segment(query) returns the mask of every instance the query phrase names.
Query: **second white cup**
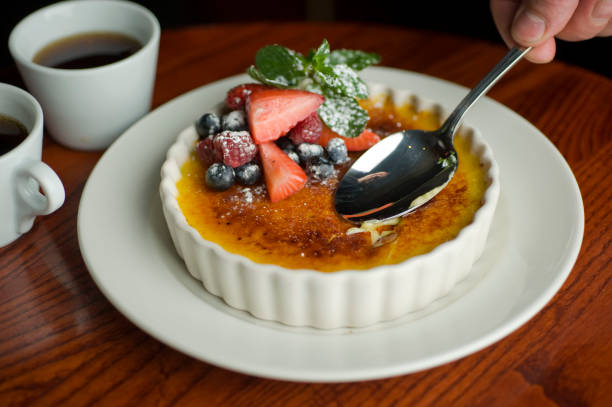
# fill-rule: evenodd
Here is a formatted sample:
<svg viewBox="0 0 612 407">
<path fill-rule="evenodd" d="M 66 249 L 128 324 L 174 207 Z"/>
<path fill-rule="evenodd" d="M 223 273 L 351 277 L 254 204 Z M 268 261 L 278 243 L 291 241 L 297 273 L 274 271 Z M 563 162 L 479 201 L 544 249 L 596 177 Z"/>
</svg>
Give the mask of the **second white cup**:
<svg viewBox="0 0 612 407">
<path fill-rule="evenodd" d="M 127 128 L 150 110 L 154 85 L 160 34 L 159 22 L 149 10 L 135 3 L 112 0 L 91 0 L 87 1 L 66 1 L 45 7 L 24 18 L 13 30 L 9 38 L 9 48 L 27 88 L 41 104 L 45 115 L 45 123 L 50 134 L 59 142 L 69 147 L 82 150 L 97 150 L 106 148 Z M 83 69 L 58 69 L 37 64 L 32 61 L 36 53 L 51 42 L 74 35 L 89 32 L 114 32 L 132 37 L 142 44 L 142 48 L 129 57 L 107 65 Z"/>
<path fill-rule="evenodd" d="M 56 210 L 63 204 L 65 197 L 65 192 L 61 181 L 57 175 L 48 165 L 41 161 L 43 138 L 43 113 L 40 106 L 32 96 L 23 90 L 12 85 L 0 83 L 0 114 L 15 120 L 22 124 L 27 132 L 27 136 L 8 152 L 0 155 L 0 247 L 7 245 L 31 229 L 36 216 L 49 214 Z"/>
</svg>

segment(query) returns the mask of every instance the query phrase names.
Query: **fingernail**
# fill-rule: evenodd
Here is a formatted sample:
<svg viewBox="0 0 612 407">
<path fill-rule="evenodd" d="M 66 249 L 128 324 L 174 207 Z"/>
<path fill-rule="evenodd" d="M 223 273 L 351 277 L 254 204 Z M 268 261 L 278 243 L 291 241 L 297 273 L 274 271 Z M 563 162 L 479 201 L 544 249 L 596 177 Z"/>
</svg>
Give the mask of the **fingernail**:
<svg viewBox="0 0 612 407">
<path fill-rule="evenodd" d="M 593 19 L 597 19 L 606 20 L 610 19 L 612 16 L 612 1 L 608 0 L 600 0 L 594 7 L 591 15 Z"/>
<path fill-rule="evenodd" d="M 531 44 L 537 43 L 544 35 L 546 28 L 546 23 L 543 18 L 525 8 L 524 8 L 518 12 L 512 26 L 512 35 L 515 40 L 520 43 Z"/>
</svg>

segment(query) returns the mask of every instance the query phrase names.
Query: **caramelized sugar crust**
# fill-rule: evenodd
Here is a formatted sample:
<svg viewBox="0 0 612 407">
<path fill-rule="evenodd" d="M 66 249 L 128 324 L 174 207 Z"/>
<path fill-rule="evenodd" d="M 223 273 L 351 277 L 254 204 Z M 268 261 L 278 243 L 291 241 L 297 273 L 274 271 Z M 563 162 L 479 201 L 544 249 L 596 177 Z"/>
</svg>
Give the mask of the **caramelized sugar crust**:
<svg viewBox="0 0 612 407">
<path fill-rule="evenodd" d="M 204 184 L 205 170 L 193 154 L 182 167 L 182 177 L 177 184 L 179 192 L 178 203 L 189 224 L 201 233 L 204 239 L 217 243 L 227 251 L 245 256 L 256 262 L 272 264 L 295 269 L 308 268 L 327 272 L 348 269 L 366 269 L 385 264 L 394 264 L 416 255 L 427 253 L 442 243 L 456 237 L 460 230 L 471 222 L 476 211 L 481 205 L 486 186 L 485 172 L 476 156 L 471 153 L 468 139 L 457 136 L 456 145 L 460 164 L 455 175 L 447 187 L 428 203 L 402 219 L 394 228 L 397 238 L 379 247 L 373 247 L 369 233 L 345 234 L 354 225 L 341 219 L 334 210 L 333 195 L 340 178 L 359 154 L 352 154 L 351 161 L 338 169 L 337 175 L 323 182 L 309 181 L 304 189 L 280 202 L 270 204 L 264 183 L 251 187 L 235 186 L 224 192 L 211 191 Z M 416 112 L 412 105 L 395 106 L 389 99 L 378 98 L 361 103 L 371 114 L 368 127 L 382 135 L 409 128 L 436 129 L 439 124 L 438 115 L 430 111 Z"/>
</svg>

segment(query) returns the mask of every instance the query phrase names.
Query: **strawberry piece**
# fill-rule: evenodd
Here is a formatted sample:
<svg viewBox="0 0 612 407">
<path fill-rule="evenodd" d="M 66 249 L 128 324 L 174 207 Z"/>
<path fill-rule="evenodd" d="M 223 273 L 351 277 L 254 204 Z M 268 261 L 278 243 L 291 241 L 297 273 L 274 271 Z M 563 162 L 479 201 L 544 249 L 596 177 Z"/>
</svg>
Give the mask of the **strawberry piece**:
<svg viewBox="0 0 612 407">
<path fill-rule="evenodd" d="M 303 143 L 317 143 L 321 135 L 322 127 L 322 122 L 316 111 L 300 122 L 292 129 L 290 131 L 288 136 L 295 145 Z"/>
<path fill-rule="evenodd" d="M 198 158 L 204 167 L 208 167 L 212 164 L 216 162 L 220 162 L 222 158 L 217 153 L 213 145 L 213 136 L 208 136 L 197 143 L 196 148 L 196 153 Z"/>
<path fill-rule="evenodd" d="M 245 107 L 245 102 L 249 95 L 255 92 L 266 89 L 270 89 L 271 87 L 266 85 L 254 83 L 248 83 L 239 85 L 229 90 L 226 96 L 226 103 L 229 108 L 233 110 L 243 110 Z"/>
<path fill-rule="evenodd" d="M 273 142 L 268 142 L 259 145 L 259 151 L 262 163 L 266 183 L 271 202 L 277 202 L 286 198 L 302 189 L 307 182 L 307 176 L 302 168 L 297 164 Z"/>
<path fill-rule="evenodd" d="M 324 125 L 323 126 L 321 136 L 318 142 L 322 146 L 326 147 L 329 141 L 333 138 L 339 138 L 344 140 L 347 150 L 348 151 L 362 151 L 368 149 L 379 141 L 380 141 L 380 136 L 366 128 L 358 137 L 353 138 L 345 137 L 338 134 Z"/>
<path fill-rule="evenodd" d="M 247 99 L 246 108 L 252 136 L 257 144 L 273 141 L 284 135 L 297 124 L 317 110 L 324 100 L 323 96 L 318 94 L 300 90 L 286 89 L 268 89 L 252 93 Z"/>
<path fill-rule="evenodd" d="M 216 155 L 221 158 L 224 164 L 235 168 L 251 161 L 257 155 L 257 147 L 254 143 L 248 132 L 244 131 L 223 131 L 214 137 L 213 141 L 213 145 Z"/>
</svg>

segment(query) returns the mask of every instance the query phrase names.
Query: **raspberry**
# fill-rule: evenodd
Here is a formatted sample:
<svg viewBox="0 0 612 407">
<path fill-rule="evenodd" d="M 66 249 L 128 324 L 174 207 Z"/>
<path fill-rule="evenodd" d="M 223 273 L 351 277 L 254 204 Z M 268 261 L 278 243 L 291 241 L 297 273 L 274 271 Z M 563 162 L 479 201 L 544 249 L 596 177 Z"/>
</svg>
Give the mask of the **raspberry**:
<svg viewBox="0 0 612 407">
<path fill-rule="evenodd" d="M 317 143 L 321 135 L 322 127 L 322 123 L 316 111 L 315 111 L 305 119 L 298 123 L 289 133 L 289 138 L 297 145 L 305 142 L 308 143 Z"/>
<path fill-rule="evenodd" d="M 217 154 L 217 153 L 213 145 L 213 136 L 209 136 L 198 142 L 196 149 L 197 156 L 204 167 L 207 167 L 216 162 L 221 162 L 221 155 Z"/>
<path fill-rule="evenodd" d="M 253 83 L 247 83 L 235 87 L 229 90 L 226 97 L 226 103 L 229 108 L 233 110 L 244 110 L 245 106 L 245 102 L 248 96 L 255 91 L 271 88 L 269 86 L 261 84 Z"/>
<path fill-rule="evenodd" d="M 223 131 L 214 137 L 213 144 L 215 152 L 220 156 L 223 163 L 234 168 L 238 167 L 251 161 L 257 153 L 257 148 L 250 135 L 247 131 Z"/>
</svg>

